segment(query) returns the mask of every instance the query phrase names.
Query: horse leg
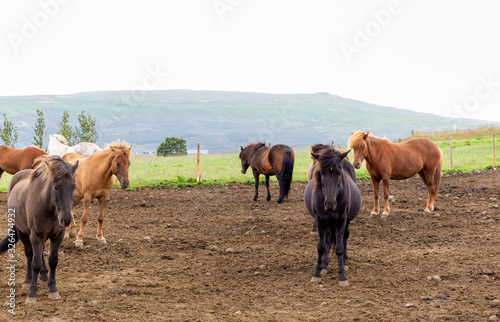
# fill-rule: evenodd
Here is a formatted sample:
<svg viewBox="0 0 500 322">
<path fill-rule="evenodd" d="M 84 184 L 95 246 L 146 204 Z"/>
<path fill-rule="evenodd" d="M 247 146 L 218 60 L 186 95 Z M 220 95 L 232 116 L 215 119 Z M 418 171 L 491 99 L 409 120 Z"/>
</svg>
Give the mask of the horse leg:
<svg viewBox="0 0 500 322">
<path fill-rule="evenodd" d="M 24 246 L 24 250 L 27 260 L 27 270 L 26 277 L 22 285 L 22 290 L 29 290 L 31 284 L 32 278 L 32 267 L 33 251 L 30 238 L 29 235 L 25 234 L 18 230 L 18 235 Z"/>
<path fill-rule="evenodd" d="M 434 204 L 437 197 L 437 190 L 436 183 L 434 179 L 434 172 L 436 171 L 426 171 L 424 170 L 425 182 L 427 186 L 428 192 L 428 199 L 426 207 L 424 211 L 427 212 L 432 212 L 434 209 Z"/>
<path fill-rule="evenodd" d="M 255 195 L 253 201 L 257 201 L 258 197 L 259 178 L 259 172 L 257 170 L 253 170 L 253 172 L 255 180 Z"/>
<path fill-rule="evenodd" d="M 102 229 L 103 227 L 104 213 L 105 207 L 107 203 L 107 197 L 104 197 L 99 199 L 99 206 L 98 223 L 98 227 L 97 236 L 98 242 L 105 244 L 106 244 L 106 241 L 103 235 Z"/>
<path fill-rule="evenodd" d="M 271 196 L 269 188 L 269 185 L 270 175 L 265 175 L 266 181 L 267 195 L 267 199 L 265 200 L 269 201 L 271 200 Z"/>
<path fill-rule="evenodd" d="M 390 211 L 389 201 L 388 200 L 389 196 L 389 192 L 390 178 L 383 178 L 382 181 L 383 185 L 384 201 L 384 210 L 382 214 L 382 217 L 386 217 L 389 215 Z"/>
<path fill-rule="evenodd" d="M 344 270 L 347 271 L 349 266 L 348 265 L 347 245 L 347 241 L 350 234 L 349 225 L 347 222 L 344 234 L 343 243 L 344 241 Z"/>
<path fill-rule="evenodd" d="M 75 241 L 75 246 L 78 247 L 83 247 L 83 232 L 85 225 L 86 224 L 88 220 L 88 216 L 89 208 L 91 203 L 91 199 L 88 195 L 84 197 L 83 206 L 83 214 L 81 218 L 81 226 L 79 230 L 79 232 Z"/>
<path fill-rule="evenodd" d="M 42 281 L 47 282 L 48 280 L 48 269 L 45 260 L 44 250 L 42 253 L 42 267 L 40 273 L 40 277 L 38 278 Z M 46 247 L 43 247 L 43 251 L 44 249 Z"/>
<path fill-rule="evenodd" d="M 26 301 L 27 304 L 33 304 L 37 302 L 38 280 L 38 276 L 42 268 L 43 252 L 43 248 L 45 241 L 44 239 L 40 238 L 37 234 L 32 231 L 30 238 L 31 244 L 33 249 L 32 272 L 32 278 L 29 292 Z"/>
<path fill-rule="evenodd" d="M 329 249 L 330 245 L 326 245 L 327 238 L 326 237 L 328 227 L 326 222 L 318 218 L 317 222 L 318 226 L 318 242 L 317 246 L 318 256 L 317 263 L 315 268 L 315 272 L 312 277 L 311 282 L 315 282 L 317 283 L 321 282 L 322 278 L 321 272 L 323 268 L 323 263 L 324 254 L 327 248 Z"/>
<path fill-rule="evenodd" d="M 325 241 L 324 246 L 325 244 L 325 250 L 323 254 L 321 272 L 322 277 L 326 277 L 328 271 L 327 270 L 329 262 L 329 255 L 332 243 L 332 232 L 330 228 L 328 227 L 326 231 L 325 237 Z M 333 241 L 335 241 L 335 236 L 333 236 Z"/>
<path fill-rule="evenodd" d="M 75 196 L 74 202 L 73 203 L 73 207 L 71 213 L 73 219 L 70 226 L 70 229 L 66 229 L 66 233 L 65 234 L 64 239 L 70 238 L 74 238 L 76 235 L 76 223 L 74 219 L 74 207 L 80 203 L 81 200 L 82 199 Z"/>
<path fill-rule="evenodd" d="M 345 287 L 349 286 L 349 283 L 345 273 L 344 263 L 346 246 L 344 242 L 346 226 L 345 220 L 340 226 L 335 227 L 335 238 L 336 242 L 335 247 L 335 252 L 337 256 L 338 260 L 339 286 L 341 287 Z"/>
<path fill-rule="evenodd" d="M 276 176 L 278 180 L 279 186 L 279 196 L 277 202 L 279 204 L 281 204 L 283 202 L 284 198 L 284 184 L 282 175 L 278 172 L 276 172 Z"/>
<path fill-rule="evenodd" d="M 374 197 L 374 207 L 371 213 L 370 212 L 370 217 L 374 216 L 379 214 L 379 191 L 380 179 L 379 179 L 372 177 L 371 179 L 372 181 Z"/>
<path fill-rule="evenodd" d="M 58 256 L 59 248 L 64 238 L 65 233 L 62 229 L 57 237 L 51 240 L 51 245 L 50 250 L 49 261 L 50 273 L 48 283 L 49 291 L 48 295 L 49 299 L 56 300 L 61 298 L 57 290 L 56 285 L 56 269 L 58 262 Z"/>
<path fill-rule="evenodd" d="M 1 167 L 0 170 L 0 178 L 1 178 L 4 171 Z"/>
<path fill-rule="evenodd" d="M 311 232 L 312 235 L 318 235 L 317 230 L 318 232 L 317 227 L 317 218 L 315 215 L 313 225 Z"/>
</svg>

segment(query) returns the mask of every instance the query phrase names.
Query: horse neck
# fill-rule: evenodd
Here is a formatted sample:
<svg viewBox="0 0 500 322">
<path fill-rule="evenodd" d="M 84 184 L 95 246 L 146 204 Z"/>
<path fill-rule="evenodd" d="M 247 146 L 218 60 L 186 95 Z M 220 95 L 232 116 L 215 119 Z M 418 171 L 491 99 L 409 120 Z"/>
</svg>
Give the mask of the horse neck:
<svg viewBox="0 0 500 322">
<path fill-rule="evenodd" d="M 381 146 L 385 144 L 385 140 L 379 138 L 373 137 L 369 137 L 368 140 L 364 141 L 366 142 L 367 151 L 368 149 L 367 155 L 365 158 L 366 162 L 370 163 L 372 159 L 372 156 L 376 153 L 373 151 L 379 151 Z"/>
<path fill-rule="evenodd" d="M 113 160 L 115 156 L 113 151 L 107 150 L 100 153 L 96 153 L 90 156 L 85 163 L 86 164 L 90 165 L 90 171 L 96 172 L 96 176 L 103 177 L 105 183 L 113 174 L 111 168 Z M 97 168 L 95 165 L 97 163 Z"/>
<path fill-rule="evenodd" d="M 8 146 L 0 146 L 0 157 L 1 157 L 5 154 L 13 149 L 14 148 L 12 148 Z"/>
</svg>

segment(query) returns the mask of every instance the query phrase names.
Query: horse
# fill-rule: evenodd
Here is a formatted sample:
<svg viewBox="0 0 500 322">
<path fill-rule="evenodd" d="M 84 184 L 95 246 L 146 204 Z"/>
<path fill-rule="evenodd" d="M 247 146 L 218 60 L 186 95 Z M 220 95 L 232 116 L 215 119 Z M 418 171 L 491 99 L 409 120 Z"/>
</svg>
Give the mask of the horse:
<svg viewBox="0 0 500 322">
<path fill-rule="evenodd" d="M 314 161 L 313 161 L 307 171 L 307 181 L 309 182 L 311 180 L 314 166 Z M 334 150 L 338 150 L 340 153 L 344 153 L 345 152 L 341 149 L 339 144 L 339 148 L 333 147 Z M 349 160 L 349 158 L 347 155 L 346 159 Z"/>
<path fill-rule="evenodd" d="M 37 303 L 38 279 L 40 273 L 40 281 L 48 281 L 48 293 L 49 299 L 56 300 L 60 298 L 56 285 L 55 275 L 58 262 L 59 248 L 63 240 L 66 228 L 72 222 L 71 210 L 76 186 L 74 176 L 76 170 L 78 166 L 78 162 L 72 165 L 63 161 L 59 156 L 43 156 L 36 159 L 40 161 L 35 169 L 21 170 L 12 177 L 8 189 L 8 218 L 10 228 L 7 237 L 0 242 L 0 254 L 8 252 L 11 259 L 15 257 L 13 245 L 20 239 L 24 245 L 25 254 L 27 258 L 27 274 L 22 286 L 23 290 L 30 290 L 25 303 L 32 304 Z M 51 242 L 49 259 L 50 274 L 47 278 L 48 270 L 45 261 L 44 251 L 45 243 L 48 238 Z"/>
<path fill-rule="evenodd" d="M 83 247 L 83 232 L 85 225 L 88 220 L 88 214 L 90 205 L 93 200 L 97 199 L 99 203 L 99 208 L 97 238 L 100 243 L 106 244 L 106 240 L 103 236 L 102 227 L 103 229 L 104 211 L 113 183 L 112 175 L 116 175 L 120 183 L 122 189 L 126 189 L 130 183 L 128 176 L 128 171 L 130 164 L 131 145 L 123 141 L 118 141 L 110 144 L 104 150 L 96 152 L 87 158 L 79 157 L 72 153 L 64 156 L 63 159 L 71 163 L 76 162 L 80 162 L 75 177 L 76 184 L 75 197 L 73 204 L 73 209 L 83 198 L 83 214 L 81 218 L 81 225 L 75 243 L 75 247 Z M 74 219 L 71 224 L 71 230 L 68 235 L 73 238 L 76 234 L 76 224 Z"/>
<path fill-rule="evenodd" d="M 70 147 L 68 142 L 65 137 L 59 134 L 49 135 L 50 141 L 49 139 L 48 152 L 49 155 L 57 155 L 61 157 L 68 153 L 77 153 L 85 157 L 88 157 L 94 153 L 101 150 L 96 144 L 87 142 L 82 142 L 74 146 Z"/>
<path fill-rule="evenodd" d="M 384 199 L 385 203 L 382 217 L 386 217 L 390 214 L 389 197 L 389 190 L 390 180 L 400 180 L 409 178 L 418 174 L 428 189 L 428 200 L 424 212 L 432 212 L 434 209 L 441 178 L 441 171 L 443 163 L 443 155 L 441 150 L 430 140 L 423 138 L 417 138 L 401 143 L 392 143 L 385 139 L 382 139 L 364 132 L 358 131 L 351 136 L 348 142 L 349 148 L 354 150 L 354 159 L 353 163 L 355 168 L 359 169 L 363 160 L 366 160 L 366 168 L 370 175 L 374 190 L 374 207 L 369 217 L 371 217 L 379 214 L 379 185 L 381 180 L 383 184 Z"/>
<path fill-rule="evenodd" d="M 315 164 L 312 178 L 307 185 L 304 194 L 304 201 L 307 211 L 316 219 L 318 230 L 318 243 L 317 247 L 318 257 L 314 273 L 311 282 L 321 282 L 322 273 L 326 274 L 329 261 L 329 252 L 333 241 L 338 260 L 339 286 L 344 287 L 350 286 L 344 271 L 348 268 L 346 247 L 349 233 L 349 224 L 359 213 L 361 206 L 361 194 L 356 184 L 354 170 L 352 164 L 345 159 L 350 151 L 341 153 L 326 145 L 316 144 L 311 147 L 311 155 Z"/>
<path fill-rule="evenodd" d="M 10 174 L 14 174 L 21 170 L 28 169 L 33 169 L 36 164 L 34 164 L 34 160 L 43 155 L 48 155 L 45 151 L 39 148 L 34 146 L 26 147 L 22 149 L 15 149 L 11 147 L 7 146 L 0 146 L 0 179 L 4 171 Z"/>
<path fill-rule="evenodd" d="M 268 147 L 263 143 L 259 142 L 249 144 L 246 148 L 241 147 L 241 151 L 239 155 L 242 168 L 241 173 L 245 174 L 248 168 L 251 167 L 255 178 L 255 195 L 253 200 L 257 201 L 258 197 L 259 175 L 264 174 L 266 179 L 267 197 L 267 201 L 271 200 L 269 188 L 269 179 L 271 175 L 276 175 L 279 183 L 280 191 L 277 203 L 282 203 L 284 199 L 288 198 L 290 187 L 292 180 L 295 156 L 293 150 L 288 146 L 279 144 L 272 147 Z"/>
</svg>

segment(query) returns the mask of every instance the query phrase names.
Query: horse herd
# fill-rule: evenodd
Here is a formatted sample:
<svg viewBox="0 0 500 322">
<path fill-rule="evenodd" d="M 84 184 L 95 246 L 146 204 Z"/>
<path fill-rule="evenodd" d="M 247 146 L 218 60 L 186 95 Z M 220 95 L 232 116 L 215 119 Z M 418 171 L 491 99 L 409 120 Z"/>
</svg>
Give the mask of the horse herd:
<svg viewBox="0 0 500 322">
<path fill-rule="evenodd" d="M 111 143 L 104 150 L 88 142 L 70 148 L 63 136 L 52 134 L 47 152 L 35 147 L 16 149 L 0 146 L 0 178 L 4 171 L 14 174 L 8 186 L 8 235 L 0 243 L 0 255 L 8 251 L 10 257 L 14 256 L 16 243 L 19 239 L 23 242 L 27 261 L 27 273 L 21 289 L 29 291 L 26 302 L 33 303 L 37 302 L 38 279 L 48 283 L 50 299 L 59 299 L 55 277 L 58 260 L 59 247 L 65 237 L 76 237 L 75 247 L 83 247 L 83 230 L 88 219 L 88 210 L 93 199 L 97 199 L 99 203 L 97 238 L 99 242 L 106 243 L 102 230 L 105 208 L 113 183 L 113 174 L 119 181 L 122 189 L 129 187 L 128 171 L 130 164 L 131 145 L 119 141 Z M 347 156 L 351 150 L 345 152 L 324 144 L 311 145 L 312 164 L 308 172 L 308 182 L 304 194 L 305 207 L 314 219 L 313 231 L 318 235 L 318 257 L 312 281 L 319 282 L 326 273 L 330 249 L 333 243 L 338 262 L 339 286 L 344 287 L 349 285 L 345 272 L 348 268 L 346 246 L 349 235 L 349 223 L 358 215 L 361 208 L 361 195 L 356 183 L 355 168 L 359 168 L 363 160 L 372 179 L 375 205 L 371 217 L 379 213 L 378 198 L 379 182 L 383 181 L 385 206 L 382 216 L 389 216 L 389 179 L 404 179 L 419 174 L 428 188 L 429 194 L 426 211 L 433 210 L 439 186 L 442 162 L 442 153 L 436 145 L 427 139 L 415 139 L 399 144 L 395 144 L 360 131 L 352 134 L 347 146 L 355 152 L 352 164 Z M 277 202 L 281 203 L 288 198 L 292 177 L 295 156 L 293 150 L 284 144 L 269 147 L 262 143 L 251 143 L 246 148 L 241 147 L 240 157 L 243 175 L 251 166 L 255 179 L 255 201 L 258 197 L 259 174 L 265 174 L 268 200 L 272 200 L 269 189 L 269 177 L 275 174 L 279 182 L 280 192 Z M 72 209 L 83 200 L 83 212 L 80 229 L 77 236 Z M 48 238 L 51 242 L 50 253 L 48 260 L 50 271 L 47 267 L 44 256 L 45 243 Z"/>
</svg>

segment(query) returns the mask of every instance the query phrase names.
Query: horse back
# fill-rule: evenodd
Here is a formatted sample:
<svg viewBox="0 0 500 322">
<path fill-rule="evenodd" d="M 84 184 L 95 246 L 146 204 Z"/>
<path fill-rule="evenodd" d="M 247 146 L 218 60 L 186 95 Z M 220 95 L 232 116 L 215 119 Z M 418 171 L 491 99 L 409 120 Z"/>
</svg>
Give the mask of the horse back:
<svg viewBox="0 0 500 322">
<path fill-rule="evenodd" d="M 275 171 L 279 173 L 283 172 L 283 166 L 286 154 L 289 153 L 292 158 L 293 162 L 295 160 L 295 156 L 293 151 L 290 147 L 286 145 L 279 144 L 274 146 L 269 150 L 269 162 L 272 167 Z"/>
<path fill-rule="evenodd" d="M 267 147 L 268 146 L 264 146 L 260 148 L 251 156 L 250 162 L 250 166 L 254 169 L 258 171 L 259 173 L 267 175 L 276 175 L 269 158 L 271 148 Z"/>
</svg>

